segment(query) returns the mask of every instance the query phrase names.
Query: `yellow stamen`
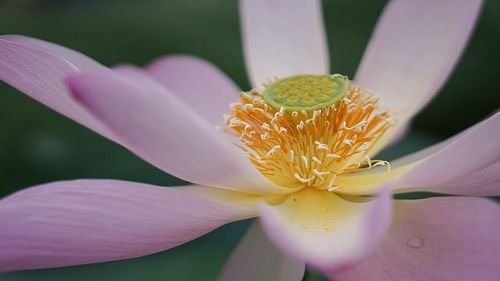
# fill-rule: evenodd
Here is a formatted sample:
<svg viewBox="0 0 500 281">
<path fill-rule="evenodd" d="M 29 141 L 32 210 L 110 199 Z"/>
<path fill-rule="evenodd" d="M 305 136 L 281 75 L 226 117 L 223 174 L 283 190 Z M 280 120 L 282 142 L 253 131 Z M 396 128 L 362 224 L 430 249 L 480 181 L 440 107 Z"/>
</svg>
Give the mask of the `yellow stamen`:
<svg viewBox="0 0 500 281">
<path fill-rule="evenodd" d="M 388 163 L 380 160 L 371 160 L 367 154 L 370 148 L 390 126 L 391 113 L 381 109 L 377 97 L 371 93 L 347 82 L 344 95 L 338 96 L 330 95 L 337 101 L 327 105 L 317 100 L 325 97 L 317 93 L 317 85 L 331 91 L 329 80 L 321 76 L 293 76 L 295 82 L 291 85 L 290 78 L 279 80 L 270 85 L 262 92 L 255 90 L 242 94 L 239 102 L 232 105 L 230 114 L 225 118 L 228 127 L 225 131 L 238 137 L 242 143 L 240 147 L 262 174 L 277 184 L 293 188 L 300 187 L 313 187 L 331 192 L 343 184 L 336 181 L 337 177 L 370 169 Z M 277 107 L 279 99 L 269 102 L 269 91 L 277 97 L 290 95 L 287 91 L 292 91 L 299 101 L 281 100 L 294 105 Z M 312 95 L 315 92 L 316 102 L 308 105 L 308 99 L 303 99 Z M 302 84 L 296 81 L 305 81 Z"/>
</svg>

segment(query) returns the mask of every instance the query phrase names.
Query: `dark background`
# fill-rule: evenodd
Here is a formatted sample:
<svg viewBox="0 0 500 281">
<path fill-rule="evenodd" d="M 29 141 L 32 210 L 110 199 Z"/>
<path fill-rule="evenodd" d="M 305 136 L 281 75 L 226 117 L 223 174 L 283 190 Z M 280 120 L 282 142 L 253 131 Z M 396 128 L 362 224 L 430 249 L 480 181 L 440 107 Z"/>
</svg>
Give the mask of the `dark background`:
<svg viewBox="0 0 500 281">
<path fill-rule="evenodd" d="M 109 66 L 125 62 L 143 65 L 162 55 L 177 53 L 189 53 L 208 59 L 221 68 L 244 89 L 250 88 L 244 69 L 239 29 L 237 1 L 221 0 L 187 1 L 143 0 L 74 1 L 37 0 L 0 0 L 0 34 L 22 34 L 40 38 L 80 51 Z M 0 81 L 0 197 L 29 186 L 52 181 L 80 178 L 108 178 L 138 181 L 169 186 L 183 184 L 180 180 L 165 174 L 134 156 L 126 150 L 48 109 L 6 85 Z M 476 30 L 469 45 L 452 76 L 439 95 L 416 118 L 408 137 L 384 153 L 385 159 L 390 159 L 444 139 L 476 123 L 495 111 L 500 105 L 498 86 L 500 75 L 498 64 L 500 53 L 500 2 L 491 0 L 486 2 Z M 246 228 L 248 221 L 226 226 L 189 244 L 156 255 L 132 260 L 57 269 L 0 274 L 1 280 L 213 280 Z M 374 25 L 386 1 L 324 1 L 323 5 L 328 38 L 330 46 L 332 72 L 353 76 Z M 318 275 L 313 275 L 310 280 L 325 280 Z"/>
</svg>

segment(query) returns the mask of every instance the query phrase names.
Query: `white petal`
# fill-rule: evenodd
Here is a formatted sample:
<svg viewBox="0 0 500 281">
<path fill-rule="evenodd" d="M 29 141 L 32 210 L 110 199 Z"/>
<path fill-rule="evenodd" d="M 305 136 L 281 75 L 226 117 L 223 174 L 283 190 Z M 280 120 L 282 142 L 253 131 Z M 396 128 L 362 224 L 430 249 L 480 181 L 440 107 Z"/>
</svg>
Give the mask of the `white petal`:
<svg viewBox="0 0 500 281">
<path fill-rule="evenodd" d="M 277 247 L 288 255 L 311 266 L 324 270 L 335 271 L 356 262 L 365 255 L 373 250 L 382 239 L 391 221 L 392 209 L 390 192 L 385 191 L 370 202 L 353 202 L 327 191 L 321 191 L 311 188 L 306 188 L 289 196 L 283 203 L 275 205 L 261 204 L 260 212 L 264 230 Z"/>
<path fill-rule="evenodd" d="M 274 77 L 284 77 L 292 75 L 308 73 L 313 74 L 321 74 L 328 73 L 329 67 L 328 47 L 326 42 L 321 9 L 321 4 L 319 0 L 240 0 L 240 7 L 245 59 L 248 74 L 254 87 L 258 87 L 263 83 Z"/>
<path fill-rule="evenodd" d="M 482 0 L 394 0 L 389 3 L 380 19 L 357 72 L 355 79 L 359 85 L 373 90 L 381 97 L 383 102 L 392 108 L 401 111 L 408 119 L 428 102 L 444 84 L 460 56 L 469 38 L 482 4 Z"/>
</svg>

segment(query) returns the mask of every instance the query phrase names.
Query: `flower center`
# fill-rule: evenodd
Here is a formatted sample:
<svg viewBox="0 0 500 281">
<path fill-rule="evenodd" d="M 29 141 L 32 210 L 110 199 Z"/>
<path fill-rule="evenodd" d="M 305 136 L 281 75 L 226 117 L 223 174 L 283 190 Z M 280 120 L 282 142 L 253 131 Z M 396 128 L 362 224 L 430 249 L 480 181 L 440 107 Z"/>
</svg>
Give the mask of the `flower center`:
<svg viewBox="0 0 500 281">
<path fill-rule="evenodd" d="M 344 76 L 337 74 L 332 75 L 301 75 L 285 78 L 277 81 L 264 90 L 263 97 L 270 105 L 279 110 L 282 107 L 289 111 L 311 111 L 323 108 L 333 104 L 345 96 L 349 88 L 349 80 Z"/>
<path fill-rule="evenodd" d="M 369 159 L 372 146 L 390 126 L 391 116 L 389 111 L 381 109 L 377 97 L 372 93 L 350 83 L 345 76 L 336 74 L 332 75 L 304 75 L 288 77 L 266 84 L 263 91 L 255 89 L 241 94 L 240 102 L 231 105 L 231 112 L 224 118 L 228 127 L 226 131 L 238 137 L 241 142 L 239 146 L 262 174 L 277 184 L 292 188 L 308 186 L 333 191 L 342 184 L 342 177 L 354 173 L 367 170 L 373 167 L 387 164 L 386 161 Z"/>
</svg>

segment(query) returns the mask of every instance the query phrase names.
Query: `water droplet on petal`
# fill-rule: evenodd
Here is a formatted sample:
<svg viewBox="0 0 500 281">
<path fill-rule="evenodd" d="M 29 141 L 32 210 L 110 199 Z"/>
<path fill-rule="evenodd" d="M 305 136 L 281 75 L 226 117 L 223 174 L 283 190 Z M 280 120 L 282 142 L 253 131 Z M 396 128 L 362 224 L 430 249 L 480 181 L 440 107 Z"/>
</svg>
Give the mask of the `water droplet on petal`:
<svg viewBox="0 0 500 281">
<path fill-rule="evenodd" d="M 411 248 L 416 249 L 422 248 L 424 245 L 424 239 L 420 237 L 416 236 L 415 236 L 408 239 L 406 244 Z"/>
</svg>

